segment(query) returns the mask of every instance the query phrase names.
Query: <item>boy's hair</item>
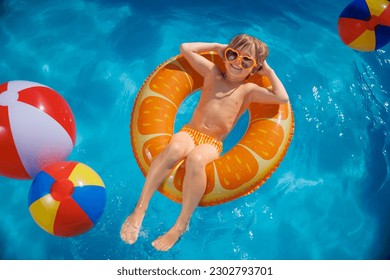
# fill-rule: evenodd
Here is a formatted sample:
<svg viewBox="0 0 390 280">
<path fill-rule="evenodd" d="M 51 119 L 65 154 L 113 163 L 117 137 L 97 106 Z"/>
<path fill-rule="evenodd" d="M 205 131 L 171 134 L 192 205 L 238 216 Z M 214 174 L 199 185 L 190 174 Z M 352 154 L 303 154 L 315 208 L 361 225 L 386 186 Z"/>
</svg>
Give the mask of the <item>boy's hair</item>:
<svg viewBox="0 0 390 280">
<path fill-rule="evenodd" d="M 250 49 L 253 44 L 255 48 L 255 55 L 254 59 L 255 59 L 258 67 L 257 71 L 258 70 L 260 69 L 264 61 L 267 57 L 269 52 L 268 47 L 265 43 L 254 37 L 246 34 L 242 34 L 235 36 L 230 42 L 228 46 L 234 49 L 242 50 L 246 49 Z"/>
</svg>

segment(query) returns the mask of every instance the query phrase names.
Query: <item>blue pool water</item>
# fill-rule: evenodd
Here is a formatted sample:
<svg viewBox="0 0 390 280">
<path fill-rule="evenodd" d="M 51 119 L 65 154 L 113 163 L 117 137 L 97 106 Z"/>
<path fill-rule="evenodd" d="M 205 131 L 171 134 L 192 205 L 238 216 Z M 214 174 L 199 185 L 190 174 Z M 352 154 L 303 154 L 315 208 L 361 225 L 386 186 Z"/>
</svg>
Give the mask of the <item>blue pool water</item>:
<svg viewBox="0 0 390 280">
<path fill-rule="evenodd" d="M 106 184 L 107 200 L 105 211 L 98 224 L 90 231 L 78 237 L 68 238 L 54 237 L 41 230 L 32 219 L 28 210 L 27 197 L 31 182 L 0 177 L 0 259 L 387 259 L 390 255 L 390 149 L 389 97 L 390 93 L 390 45 L 371 53 L 356 52 L 342 44 L 337 33 L 337 21 L 340 13 L 350 0 L 330 1 L 322 0 L 306 1 L 292 0 L 256 1 L 135 1 L 80 0 L 56 1 L 0 0 L 0 83 L 12 80 L 29 80 L 48 85 L 63 95 L 71 106 L 77 122 L 77 143 L 69 159 L 85 163 L 98 172 Z M 219 206 L 200 208 L 195 212 L 189 230 L 169 253 L 156 252 L 149 243 L 169 229 L 180 211 L 180 206 L 158 193 L 153 199 L 138 242 L 133 246 L 125 245 L 118 236 L 122 222 L 134 207 L 143 184 L 144 178 L 133 156 L 129 136 L 130 115 L 135 97 L 144 80 L 158 64 L 179 52 L 179 44 L 188 41 L 215 41 L 227 43 L 230 38 L 239 33 L 249 33 L 265 41 L 270 47 L 269 63 L 276 71 L 288 90 L 295 115 L 295 135 L 284 161 L 270 179 L 256 193 Z M 232 147 L 245 130 L 248 116 L 244 116 L 228 139 L 225 148 Z M 188 119 L 194 100 L 187 100 L 180 110 L 178 124 Z"/>
</svg>

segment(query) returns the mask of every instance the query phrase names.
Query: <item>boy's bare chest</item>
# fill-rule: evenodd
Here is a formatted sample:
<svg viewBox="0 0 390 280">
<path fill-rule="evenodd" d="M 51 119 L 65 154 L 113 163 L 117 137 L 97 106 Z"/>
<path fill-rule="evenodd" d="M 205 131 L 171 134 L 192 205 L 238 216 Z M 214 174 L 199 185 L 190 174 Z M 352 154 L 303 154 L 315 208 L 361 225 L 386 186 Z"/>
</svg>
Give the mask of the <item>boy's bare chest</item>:
<svg viewBox="0 0 390 280">
<path fill-rule="evenodd" d="M 216 81 L 210 83 L 203 88 L 202 98 L 204 103 L 210 103 L 217 107 L 219 107 L 222 109 L 229 109 L 240 108 L 244 102 L 245 96 L 243 90 L 243 85 L 237 86 L 233 86 L 225 85 Z"/>
</svg>

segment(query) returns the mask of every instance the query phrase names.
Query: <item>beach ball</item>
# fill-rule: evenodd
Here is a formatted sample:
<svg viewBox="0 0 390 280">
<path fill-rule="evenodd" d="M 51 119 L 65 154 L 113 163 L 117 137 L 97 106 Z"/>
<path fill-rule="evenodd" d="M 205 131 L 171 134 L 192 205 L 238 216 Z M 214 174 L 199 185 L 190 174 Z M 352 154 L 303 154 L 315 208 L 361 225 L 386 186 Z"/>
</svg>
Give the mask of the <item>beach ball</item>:
<svg viewBox="0 0 390 280">
<path fill-rule="evenodd" d="M 342 12 L 339 18 L 338 25 L 338 29 L 340 37 L 347 46 L 360 51 L 373 51 L 386 45 L 390 40 L 390 2 L 386 0 L 355 0 L 346 7 Z"/>
<path fill-rule="evenodd" d="M 10 81 L 0 85 L 0 175 L 12 178 L 21 179 L 28 179 L 32 178 L 42 170 L 42 168 L 52 163 L 64 160 L 71 152 L 75 144 L 76 132 L 74 116 L 69 106 L 63 97 L 54 90 L 44 85 L 38 83 L 27 81 Z"/>
<path fill-rule="evenodd" d="M 63 161 L 49 165 L 42 170 L 34 179 L 29 192 L 28 198 L 29 210 L 35 222 L 43 229 L 49 233 L 58 236 L 66 237 L 79 235 L 93 228 L 101 216 L 105 207 L 106 195 L 106 190 L 103 182 L 99 175 L 91 168 L 83 163 L 67 161 Z"/>
</svg>

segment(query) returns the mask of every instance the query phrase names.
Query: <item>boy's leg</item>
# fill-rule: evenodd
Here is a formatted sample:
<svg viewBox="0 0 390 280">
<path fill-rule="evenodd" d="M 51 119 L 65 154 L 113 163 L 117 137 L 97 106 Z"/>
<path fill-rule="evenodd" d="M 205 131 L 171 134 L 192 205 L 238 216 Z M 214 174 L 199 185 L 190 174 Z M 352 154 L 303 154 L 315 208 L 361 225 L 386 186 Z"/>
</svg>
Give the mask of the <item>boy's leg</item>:
<svg viewBox="0 0 390 280">
<path fill-rule="evenodd" d="M 205 169 L 206 165 L 212 161 L 218 158 L 219 155 L 215 147 L 209 144 L 202 144 L 193 149 L 186 159 L 185 165 L 186 171 L 183 183 L 183 193 L 182 210 L 175 224 L 167 233 L 160 237 L 151 244 L 158 250 L 167 251 L 173 246 L 184 232 L 195 209 L 198 205 L 206 189 L 207 179 Z"/>
<path fill-rule="evenodd" d="M 130 244 L 135 243 L 146 211 L 149 203 L 152 196 L 164 180 L 172 171 L 172 170 L 179 161 L 186 157 L 195 146 L 191 137 L 186 133 L 180 132 L 172 136 L 171 140 L 167 146 L 152 162 L 149 170 L 139 199 L 133 213 L 128 216 L 122 226 L 121 233 L 121 238 L 126 242 Z"/>
</svg>

